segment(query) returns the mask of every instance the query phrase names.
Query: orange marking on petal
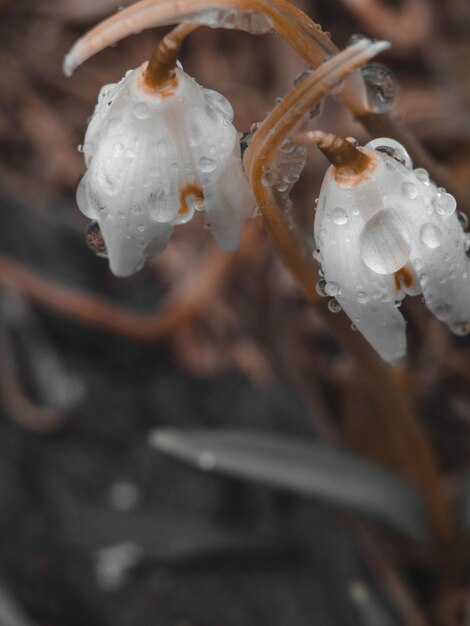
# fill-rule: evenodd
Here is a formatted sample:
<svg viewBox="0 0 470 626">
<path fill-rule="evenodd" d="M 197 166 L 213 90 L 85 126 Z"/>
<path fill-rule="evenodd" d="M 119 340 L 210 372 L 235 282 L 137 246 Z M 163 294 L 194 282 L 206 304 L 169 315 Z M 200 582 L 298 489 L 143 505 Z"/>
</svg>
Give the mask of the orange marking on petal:
<svg viewBox="0 0 470 626">
<path fill-rule="evenodd" d="M 178 214 L 181 215 L 186 215 L 189 211 L 188 202 L 188 198 L 192 196 L 199 200 L 204 200 L 204 196 L 201 187 L 197 183 L 193 182 L 189 182 L 180 189 L 180 204 Z"/>
<path fill-rule="evenodd" d="M 394 286 L 397 291 L 401 290 L 403 284 L 407 288 L 411 288 L 414 282 L 414 278 L 412 272 L 404 265 L 402 268 L 394 273 Z"/>
</svg>

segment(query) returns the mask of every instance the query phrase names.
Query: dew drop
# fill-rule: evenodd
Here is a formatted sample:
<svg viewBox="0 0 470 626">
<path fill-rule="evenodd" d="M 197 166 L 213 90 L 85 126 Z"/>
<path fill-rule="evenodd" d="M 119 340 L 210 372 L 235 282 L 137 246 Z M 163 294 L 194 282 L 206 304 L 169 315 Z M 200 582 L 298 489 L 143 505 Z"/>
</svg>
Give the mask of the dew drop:
<svg viewBox="0 0 470 626">
<path fill-rule="evenodd" d="M 214 160 L 207 157 L 200 157 L 198 164 L 201 171 L 207 173 L 211 172 L 215 170 L 217 165 L 215 160 L 214 162 Z"/>
<path fill-rule="evenodd" d="M 327 282 L 325 279 L 321 279 L 317 282 L 316 287 L 316 292 L 321 296 L 327 296 L 326 288 Z"/>
<path fill-rule="evenodd" d="M 131 208 L 131 212 L 136 216 L 142 216 L 144 211 L 142 207 L 138 205 L 133 205 Z"/>
<path fill-rule="evenodd" d="M 450 194 L 445 192 L 436 194 L 432 199 L 432 205 L 435 210 L 438 214 L 446 217 L 451 215 L 455 212 L 456 208 L 456 199 Z"/>
<path fill-rule="evenodd" d="M 347 223 L 348 221 L 348 217 L 345 210 L 340 207 L 338 207 L 333 210 L 332 214 L 332 218 L 333 222 L 337 225 L 343 225 Z"/>
<path fill-rule="evenodd" d="M 318 262 L 321 262 L 321 253 L 319 249 L 314 249 L 312 253 L 313 258 Z"/>
<path fill-rule="evenodd" d="M 364 79 L 366 85 L 369 104 L 373 112 L 380 113 L 385 113 L 391 110 L 397 95 L 398 87 L 397 79 L 389 68 L 382 64 L 376 63 L 366 64 L 360 71 Z"/>
<path fill-rule="evenodd" d="M 292 152 L 294 150 L 295 146 L 291 138 L 286 138 L 283 142 L 279 148 L 281 152 L 288 153 Z"/>
<path fill-rule="evenodd" d="M 124 148 L 122 144 L 123 143 L 117 142 L 112 146 L 111 153 L 113 157 L 119 157 L 123 154 Z"/>
<path fill-rule="evenodd" d="M 326 282 L 324 289 L 326 295 L 331 296 L 337 296 L 340 290 L 338 283 L 334 282 Z"/>
<path fill-rule="evenodd" d="M 467 216 L 464 212 L 460 211 L 457 213 L 458 219 L 461 225 L 463 230 L 465 230 L 467 229 L 469 224 L 469 220 Z"/>
<path fill-rule="evenodd" d="M 292 184 L 298 181 L 300 177 L 298 173 L 294 172 L 287 172 L 283 178 L 284 182 L 289 183 L 287 184 Z"/>
<path fill-rule="evenodd" d="M 136 104 L 135 104 L 132 110 L 134 116 L 138 119 L 146 119 L 150 116 L 150 112 L 149 108 L 146 103 L 141 102 Z"/>
<path fill-rule="evenodd" d="M 464 243 L 464 250 L 467 255 L 470 256 L 470 234 L 465 234 Z"/>
<path fill-rule="evenodd" d="M 365 292 L 360 291 L 360 292 L 357 293 L 357 302 L 361 304 L 365 304 L 368 302 L 368 298 Z"/>
<path fill-rule="evenodd" d="M 448 319 L 451 314 L 453 309 L 451 305 L 446 303 L 444 303 L 439 305 L 434 309 L 434 313 L 437 318 L 441 320 L 445 320 Z"/>
<path fill-rule="evenodd" d="M 383 153 L 387 155 L 408 169 L 412 169 L 412 161 L 410 156 L 406 149 L 400 143 L 393 139 L 385 137 L 380 138 L 376 138 L 367 143 L 365 147 Z M 389 161 L 385 163 L 389 166 Z"/>
<path fill-rule="evenodd" d="M 313 74 L 313 69 L 309 68 L 308 69 L 299 74 L 295 77 L 293 82 L 294 86 L 296 86 L 305 79 L 309 77 Z"/>
<path fill-rule="evenodd" d="M 367 222 L 359 239 L 360 252 L 363 261 L 370 269 L 379 274 L 391 274 L 399 270 L 407 263 L 410 251 L 410 247 L 401 234 L 396 225 L 393 213 L 388 210 L 381 210 Z"/>
<path fill-rule="evenodd" d="M 460 336 L 464 336 L 470 334 L 470 322 L 458 322 L 451 325 L 451 329 L 453 333 Z"/>
<path fill-rule="evenodd" d="M 267 170 L 264 174 L 261 181 L 264 187 L 271 187 L 275 185 L 277 181 L 277 177 L 276 173 L 271 170 Z"/>
<path fill-rule="evenodd" d="M 107 250 L 105 242 L 100 228 L 98 222 L 92 220 L 87 227 L 85 233 L 85 240 L 86 244 L 90 250 L 96 254 L 97 256 L 107 258 Z"/>
<path fill-rule="evenodd" d="M 428 282 L 429 280 L 429 276 L 425 273 L 423 273 L 418 276 L 418 280 L 419 280 L 421 286 L 425 286 Z"/>
<path fill-rule="evenodd" d="M 417 197 L 418 191 L 416 185 L 410 182 L 404 182 L 401 187 L 401 188 L 403 195 L 409 199 L 414 199 Z"/>
<path fill-rule="evenodd" d="M 420 238 L 423 244 L 432 249 L 439 247 L 441 245 L 442 237 L 442 233 L 439 228 L 432 224 L 426 223 L 421 227 L 420 234 Z"/>
<path fill-rule="evenodd" d="M 421 182 L 426 185 L 429 185 L 430 181 L 428 171 L 423 168 L 416 168 L 414 171 L 415 174 L 417 179 Z"/>
<path fill-rule="evenodd" d="M 339 302 L 334 298 L 332 298 L 328 303 L 328 309 L 333 313 L 339 313 L 342 309 L 342 308 Z"/>
</svg>

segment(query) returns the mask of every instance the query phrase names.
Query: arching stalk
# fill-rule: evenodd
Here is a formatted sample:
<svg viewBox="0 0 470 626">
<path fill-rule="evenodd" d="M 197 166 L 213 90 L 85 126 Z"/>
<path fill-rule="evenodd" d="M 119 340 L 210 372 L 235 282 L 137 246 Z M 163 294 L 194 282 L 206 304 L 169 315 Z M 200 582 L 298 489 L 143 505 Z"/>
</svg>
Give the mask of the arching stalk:
<svg viewBox="0 0 470 626">
<path fill-rule="evenodd" d="M 390 445 L 389 458 L 394 468 L 411 478 L 421 489 L 426 500 L 430 519 L 436 536 L 442 545 L 449 543 L 452 533 L 451 516 L 443 494 L 433 450 L 420 426 L 408 396 L 398 384 L 393 372 L 380 358 L 359 333 L 352 333 L 349 320 L 343 315 L 332 315 L 329 311 L 325 300 L 318 300 L 314 289 L 318 276 L 318 267 L 313 258 L 310 250 L 287 210 L 280 207 L 274 189 L 262 183 L 265 172 L 274 166 L 279 147 L 290 135 L 304 116 L 348 75 L 387 46 L 382 42 L 374 44 L 363 41 L 347 49 L 330 60 L 303 81 L 278 104 L 258 128 L 245 155 L 245 164 L 268 231 L 279 255 L 292 273 L 305 295 L 325 318 L 340 344 L 355 360 L 361 372 L 361 380 L 368 393 L 380 410 L 375 418 L 384 425 L 384 434 L 392 429 L 394 437 L 385 443 Z"/>
<path fill-rule="evenodd" d="M 218 28 L 236 28 L 256 34 L 262 34 L 272 30 L 282 37 L 314 68 L 318 67 L 332 55 L 337 54 L 339 50 L 325 32 L 304 13 L 286 0 L 177 0 L 142 0 L 99 23 L 75 44 L 64 60 L 64 72 L 70 76 L 78 66 L 96 53 L 130 35 L 149 28 L 184 22 L 192 22 Z M 426 168 L 437 184 L 446 187 L 459 201 L 459 209 L 470 215 L 470 195 L 455 187 L 449 178 L 427 153 L 413 135 L 402 126 L 398 126 L 389 114 L 376 114 L 369 105 L 364 82 L 360 76 L 352 75 L 345 83 L 339 94 L 340 98 L 356 118 L 361 122 L 372 137 L 380 136 L 381 132 L 375 129 L 387 126 L 387 135 L 402 143 L 416 164 Z M 380 124 L 374 122 L 379 116 Z"/>
</svg>

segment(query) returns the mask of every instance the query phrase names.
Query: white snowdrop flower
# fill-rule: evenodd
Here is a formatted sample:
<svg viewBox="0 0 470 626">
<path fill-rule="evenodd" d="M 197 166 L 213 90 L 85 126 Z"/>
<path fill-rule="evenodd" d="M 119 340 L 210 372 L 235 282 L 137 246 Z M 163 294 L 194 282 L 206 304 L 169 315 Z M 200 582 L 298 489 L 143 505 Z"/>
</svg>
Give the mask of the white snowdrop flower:
<svg viewBox="0 0 470 626">
<path fill-rule="evenodd" d="M 316 255 L 321 263 L 326 283 L 323 287 L 324 294 L 332 294 L 350 318 L 355 326 L 386 361 L 393 364 L 406 354 L 405 320 L 398 308 L 404 296 L 422 294 L 425 304 L 437 318 L 447 323 L 455 333 L 464 334 L 470 331 L 470 261 L 466 253 L 466 235 L 458 218 L 455 199 L 432 182 L 424 169 L 412 169 L 411 159 L 402 146 L 391 139 L 376 139 L 360 150 L 368 159 L 367 166 L 359 173 L 331 166 L 326 174 L 320 194 L 315 222 Z"/>
<path fill-rule="evenodd" d="M 179 67 L 175 71 L 175 78 L 159 90 L 148 89 L 143 79 L 146 63 L 130 72 L 116 85 L 107 85 L 101 90 L 96 108 L 86 133 L 83 149 L 87 170 L 78 187 L 77 200 L 80 209 L 88 217 L 98 222 L 112 271 L 116 276 L 127 276 L 138 270 L 145 263 L 145 258 L 159 253 L 166 247 L 175 225 L 191 220 L 195 210 L 205 210 L 206 224 L 218 245 L 227 252 L 237 249 L 244 220 L 252 215 L 255 201 L 242 168 L 238 135 L 232 123 L 233 111 L 227 100 L 219 93 L 201 87 Z"/>
</svg>

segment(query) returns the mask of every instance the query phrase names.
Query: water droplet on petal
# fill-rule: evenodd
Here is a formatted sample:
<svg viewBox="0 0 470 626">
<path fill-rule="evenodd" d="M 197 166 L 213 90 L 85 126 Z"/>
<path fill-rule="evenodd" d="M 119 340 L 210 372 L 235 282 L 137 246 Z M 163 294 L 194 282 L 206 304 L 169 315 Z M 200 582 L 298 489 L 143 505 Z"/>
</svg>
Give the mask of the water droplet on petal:
<svg viewBox="0 0 470 626">
<path fill-rule="evenodd" d="M 467 255 L 470 255 L 470 234 L 465 234 L 464 241 L 464 249 Z"/>
<path fill-rule="evenodd" d="M 434 310 L 434 313 L 437 318 L 441 320 L 445 320 L 448 319 L 451 314 L 453 309 L 451 305 L 446 303 L 438 305 Z"/>
<path fill-rule="evenodd" d="M 321 296 L 327 296 L 326 288 L 327 282 L 325 279 L 321 279 L 317 282 L 316 287 L 316 292 Z"/>
<path fill-rule="evenodd" d="M 342 309 L 342 308 L 339 302 L 334 298 L 333 298 L 328 302 L 328 306 L 329 310 L 333 313 L 339 313 Z"/>
<path fill-rule="evenodd" d="M 146 119 L 150 116 L 150 112 L 149 107 L 144 103 L 142 102 L 135 104 L 132 110 L 134 116 L 138 119 Z"/>
<path fill-rule="evenodd" d="M 199 167 L 201 171 L 208 173 L 214 171 L 216 168 L 217 164 L 214 160 L 207 157 L 201 157 L 198 162 Z"/>
<path fill-rule="evenodd" d="M 379 274 L 392 274 L 402 268 L 408 261 L 410 251 L 410 247 L 401 234 L 396 225 L 394 215 L 391 210 L 381 210 L 367 222 L 359 238 L 360 251 L 363 261 L 370 269 Z"/>
<path fill-rule="evenodd" d="M 432 205 L 436 212 L 441 215 L 446 217 L 451 215 L 455 212 L 456 208 L 456 201 L 454 197 L 450 194 L 445 192 L 436 194 L 432 199 Z"/>
<path fill-rule="evenodd" d="M 429 280 L 429 276 L 425 273 L 423 273 L 419 275 L 418 279 L 421 285 L 421 286 L 425 286 L 428 282 Z"/>
<path fill-rule="evenodd" d="M 430 181 L 428 171 L 423 168 L 415 168 L 414 172 L 416 176 L 419 181 L 426 185 L 429 185 Z"/>
<path fill-rule="evenodd" d="M 348 221 L 348 217 L 345 210 L 340 207 L 338 207 L 333 210 L 332 214 L 332 218 L 333 222 L 337 225 L 343 225 L 347 223 Z"/>
<path fill-rule="evenodd" d="M 390 157 L 408 169 L 412 169 L 412 160 L 406 149 L 400 143 L 393 139 L 386 137 L 376 138 L 367 143 L 365 147 L 388 155 Z M 386 165 L 389 165 L 388 161 Z"/>
<path fill-rule="evenodd" d="M 438 227 L 430 223 L 426 223 L 421 227 L 420 234 L 420 238 L 423 244 L 432 249 L 439 247 L 441 245 L 442 237 L 442 233 Z"/>
<path fill-rule="evenodd" d="M 131 212 L 136 216 L 142 216 L 144 211 L 142 207 L 138 205 L 133 205 L 131 208 Z"/>
<path fill-rule="evenodd" d="M 464 336 L 470 334 L 470 322 L 458 322 L 451 325 L 451 329 L 453 333 L 460 336 Z"/>
<path fill-rule="evenodd" d="M 365 292 L 359 291 L 357 294 L 357 299 L 358 303 L 362 304 L 366 304 L 368 302 L 368 298 Z"/>
<path fill-rule="evenodd" d="M 86 244 L 90 250 L 96 254 L 97 256 L 107 258 L 107 250 L 106 245 L 99 226 L 97 221 L 90 222 L 85 231 L 85 240 Z"/>
<path fill-rule="evenodd" d="M 313 258 L 318 262 L 321 262 L 321 253 L 319 249 L 314 249 L 312 253 Z"/>
<path fill-rule="evenodd" d="M 465 230 L 468 228 L 469 222 L 468 216 L 464 213 L 464 212 L 460 211 L 458 213 L 458 219 L 461 225 L 463 230 Z"/>
<path fill-rule="evenodd" d="M 404 182 L 401 187 L 402 192 L 404 196 L 410 199 L 414 199 L 417 197 L 418 191 L 416 185 L 410 182 Z"/>
<path fill-rule="evenodd" d="M 335 296 L 339 294 L 340 288 L 337 282 L 327 282 L 324 288 L 326 295 L 331 296 Z"/>
</svg>

